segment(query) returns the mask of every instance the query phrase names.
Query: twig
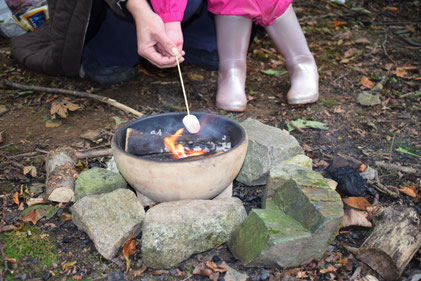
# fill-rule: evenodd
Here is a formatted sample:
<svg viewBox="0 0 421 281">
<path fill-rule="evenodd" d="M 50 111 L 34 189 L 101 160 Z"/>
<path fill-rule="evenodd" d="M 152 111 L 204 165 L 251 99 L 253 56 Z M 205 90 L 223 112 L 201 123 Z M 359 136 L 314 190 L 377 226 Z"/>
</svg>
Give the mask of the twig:
<svg viewBox="0 0 421 281">
<path fill-rule="evenodd" d="M 7 86 L 18 89 L 25 90 L 41 91 L 46 92 L 64 94 L 68 95 L 72 95 L 86 98 L 90 98 L 98 101 L 103 102 L 118 108 L 124 111 L 131 113 L 136 116 L 140 117 L 144 114 L 131 108 L 116 101 L 116 100 L 112 99 L 102 96 L 85 92 L 70 90 L 56 88 L 52 88 L 36 86 L 27 85 L 6 81 L 2 82 Z"/>
<path fill-rule="evenodd" d="M 301 133 L 304 133 L 304 130 L 303 130 L 291 121 L 290 120 L 289 125 L 290 125 L 294 128 Z"/>
<path fill-rule="evenodd" d="M 112 149 L 110 148 L 106 148 L 108 149 L 95 149 L 91 150 L 81 151 L 76 152 L 76 156 L 78 159 L 89 158 L 97 157 L 108 156 L 112 155 Z"/>
<path fill-rule="evenodd" d="M 417 176 L 421 176 L 421 170 L 415 169 L 415 168 L 400 166 L 394 164 L 390 164 L 378 161 L 375 162 L 376 166 L 377 166 L 390 170 L 395 170 L 400 171 L 406 173 L 411 173 L 416 175 Z"/>
<path fill-rule="evenodd" d="M 29 153 L 25 153 L 11 156 L 7 156 L 8 159 L 13 159 L 21 157 L 27 157 L 34 156 L 40 154 L 37 152 L 27 152 Z"/>
<path fill-rule="evenodd" d="M 418 92 L 409 92 L 411 93 L 404 94 L 399 96 L 399 98 L 403 98 L 414 95 Z"/>
<path fill-rule="evenodd" d="M 4 224 L 6 213 L 5 215 L 6 209 L 6 205 L 7 197 L 2 197 L 3 204 L 2 205 L 2 217 L 0 221 L 0 233 L 2 232 Z"/>
<path fill-rule="evenodd" d="M 383 193 L 391 197 L 392 198 L 399 198 L 399 194 L 396 193 L 392 191 L 387 188 L 382 184 L 380 182 L 376 182 L 371 180 L 367 180 L 367 183 L 371 185 L 373 187 L 378 191 Z"/>
<path fill-rule="evenodd" d="M 388 29 L 387 27 L 385 34 L 385 38 L 381 46 L 382 46 L 383 50 L 385 54 L 392 62 L 396 67 L 396 62 L 390 57 L 386 49 L 385 45 L 387 41 L 388 37 Z"/>
<path fill-rule="evenodd" d="M 392 141 L 389 152 L 389 156 L 392 160 L 393 145 L 394 147 L 395 138 L 396 134 L 394 134 L 392 140 Z"/>
</svg>

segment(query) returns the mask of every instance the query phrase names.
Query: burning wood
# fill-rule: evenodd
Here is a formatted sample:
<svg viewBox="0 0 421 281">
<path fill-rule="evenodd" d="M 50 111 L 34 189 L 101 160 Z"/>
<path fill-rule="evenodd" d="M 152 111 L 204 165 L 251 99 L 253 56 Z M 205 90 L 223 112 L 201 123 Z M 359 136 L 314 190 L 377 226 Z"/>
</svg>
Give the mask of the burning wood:
<svg viewBox="0 0 421 281">
<path fill-rule="evenodd" d="M 165 137 L 160 135 L 152 134 L 129 128 L 126 130 L 126 140 L 125 151 L 131 154 L 144 157 L 149 156 L 148 158 L 155 159 L 162 158 L 162 160 L 187 158 L 192 159 L 191 157 L 198 156 L 209 156 L 225 152 L 231 150 L 231 143 L 229 138 L 225 135 L 221 138 L 203 138 L 193 135 L 183 135 L 183 129 L 179 129 L 174 135 Z"/>
</svg>

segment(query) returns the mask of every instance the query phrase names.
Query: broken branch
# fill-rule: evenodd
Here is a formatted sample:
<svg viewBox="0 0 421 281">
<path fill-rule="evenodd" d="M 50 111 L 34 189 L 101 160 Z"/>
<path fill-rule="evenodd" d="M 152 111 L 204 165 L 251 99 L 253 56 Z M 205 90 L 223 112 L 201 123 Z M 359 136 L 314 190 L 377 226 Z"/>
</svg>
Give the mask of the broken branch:
<svg viewBox="0 0 421 281">
<path fill-rule="evenodd" d="M 22 90 L 42 91 L 44 92 L 57 93 L 61 94 L 72 95 L 86 98 L 90 98 L 111 105 L 120 109 L 126 112 L 132 113 L 132 114 L 141 118 L 144 114 L 131 108 L 112 99 L 102 96 L 85 92 L 55 88 L 42 87 L 38 86 L 34 86 L 21 84 L 8 81 L 4 81 L 5 85 L 10 87 Z"/>
<path fill-rule="evenodd" d="M 394 164 L 390 164 L 378 161 L 375 162 L 376 166 L 377 166 L 390 170 L 394 170 L 401 171 L 401 172 L 414 174 L 417 176 L 421 176 L 421 170 L 415 169 L 415 168 L 400 166 Z"/>
</svg>

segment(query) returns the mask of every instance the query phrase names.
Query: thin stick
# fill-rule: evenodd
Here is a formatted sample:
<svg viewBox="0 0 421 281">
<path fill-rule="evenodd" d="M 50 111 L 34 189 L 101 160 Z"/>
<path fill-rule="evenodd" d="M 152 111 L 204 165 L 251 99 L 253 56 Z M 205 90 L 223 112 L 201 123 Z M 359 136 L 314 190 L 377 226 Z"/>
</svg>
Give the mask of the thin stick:
<svg viewBox="0 0 421 281">
<path fill-rule="evenodd" d="M 112 99 L 102 96 L 85 92 L 70 90 L 55 88 L 42 87 L 38 86 L 33 86 L 16 83 L 8 81 L 2 81 L 7 86 L 18 89 L 25 90 L 40 91 L 53 93 L 57 93 L 82 97 L 86 98 L 90 98 L 98 101 L 103 102 L 118 108 L 124 111 L 131 113 L 136 116 L 143 117 L 144 114 L 116 101 L 116 100 Z"/>
<path fill-rule="evenodd" d="M 409 167 L 404 166 L 400 166 L 393 164 L 376 161 L 375 164 L 377 166 L 384 168 L 388 170 L 395 170 L 400 171 L 406 173 L 411 173 L 416 175 L 417 176 L 421 176 L 421 171 L 417 169 Z"/>
<path fill-rule="evenodd" d="M 178 70 L 181 83 L 183 93 L 186 107 L 187 111 L 187 114 L 190 115 L 189 107 L 186 94 L 183 80 L 181 70 L 179 63 L 178 55 L 177 57 L 176 55 L 177 66 Z"/>
</svg>

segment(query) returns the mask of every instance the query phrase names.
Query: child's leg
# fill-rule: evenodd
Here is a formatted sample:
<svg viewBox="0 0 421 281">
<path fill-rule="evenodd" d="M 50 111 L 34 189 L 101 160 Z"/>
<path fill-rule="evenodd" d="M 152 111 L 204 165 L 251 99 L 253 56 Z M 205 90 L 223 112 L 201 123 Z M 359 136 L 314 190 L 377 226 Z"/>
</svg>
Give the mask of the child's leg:
<svg viewBox="0 0 421 281">
<path fill-rule="evenodd" d="M 288 104 L 302 104 L 311 103 L 317 101 L 319 95 L 318 90 L 318 73 L 315 61 L 309 49 L 305 38 L 291 4 L 288 9 L 271 25 L 266 27 L 266 30 L 274 42 L 281 54 L 285 57 L 287 69 L 288 69 L 291 83 L 291 87 L 287 95 Z"/>
<path fill-rule="evenodd" d="M 247 100 L 245 92 L 246 68 L 247 52 L 249 44 L 252 23 L 251 19 L 242 16 L 222 15 L 215 15 L 215 19 L 217 36 L 217 45 L 219 60 L 218 87 L 216 99 L 216 105 L 220 108 L 229 111 L 244 111 L 246 108 Z"/>
</svg>

